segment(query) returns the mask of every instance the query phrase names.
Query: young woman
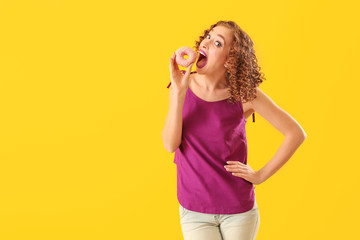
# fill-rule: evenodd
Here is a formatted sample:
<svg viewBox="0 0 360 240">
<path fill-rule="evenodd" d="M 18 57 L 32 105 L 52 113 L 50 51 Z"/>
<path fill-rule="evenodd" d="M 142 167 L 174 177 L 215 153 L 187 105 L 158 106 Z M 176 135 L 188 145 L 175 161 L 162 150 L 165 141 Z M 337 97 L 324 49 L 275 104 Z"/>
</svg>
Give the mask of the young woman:
<svg viewBox="0 0 360 240">
<path fill-rule="evenodd" d="M 198 240 L 255 240 L 259 228 L 260 220 L 259 210 L 256 202 L 254 185 L 258 185 L 265 181 L 283 166 L 305 139 L 306 135 L 301 126 L 286 112 L 274 103 L 258 86 L 264 79 L 257 64 L 253 43 L 249 36 L 233 21 L 219 21 L 204 32 L 195 46 L 199 54 L 196 64 L 197 71 L 191 72 L 192 64 L 188 67 L 186 72 L 179 70 L 174 53 L 170 60 L 170 69 L 171 85 L 169 97 L 169 110 L 162 133 L 162 138 L 166 149 L 171 153 L 175 151 L 175 157 L 174 161 L 177 165 L 177 195 L 180 205 L 179 209 L 182 232 L 185 240 L 193 239 Z M 245 127 L 248 118 L 256 112 L 263 117 L 278 130 L 285 135 L 285 139 L 275 155 L 264 167 L 255 172 L 247 163 L 247 145 Z"/>
</svg>

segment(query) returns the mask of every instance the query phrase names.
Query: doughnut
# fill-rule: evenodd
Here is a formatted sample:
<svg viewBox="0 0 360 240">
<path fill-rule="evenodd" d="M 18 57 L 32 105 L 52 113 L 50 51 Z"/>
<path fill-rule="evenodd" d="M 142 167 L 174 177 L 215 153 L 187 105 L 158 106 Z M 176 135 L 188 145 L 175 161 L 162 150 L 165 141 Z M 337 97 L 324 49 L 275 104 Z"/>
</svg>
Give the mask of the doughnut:
<svg viewBox="0 0 360 240">
<path fill-rule="evenodd" d="M 187 67 L 192 64 L 196 60 L 197 56 L 196 52 L 191 48 L 187 46 L 179 48 L 176 52 L 176 62 L 180 65 L 184 67 Z M 188 59 L 185 59 L 184 56 L 187 55 L 188 57 Z"/>
</svg>

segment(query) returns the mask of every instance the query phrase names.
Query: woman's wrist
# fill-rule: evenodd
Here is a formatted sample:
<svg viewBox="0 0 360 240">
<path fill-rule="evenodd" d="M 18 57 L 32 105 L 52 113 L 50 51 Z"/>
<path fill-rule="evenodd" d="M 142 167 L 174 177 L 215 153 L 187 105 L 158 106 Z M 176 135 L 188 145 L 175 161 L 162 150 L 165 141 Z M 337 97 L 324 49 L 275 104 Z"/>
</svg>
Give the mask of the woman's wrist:
<svg viewBox="0 0 360 240">
<path fill-rule="evenodd" d="M 186 91 L 180 90 L 170 90 L 170 95 L 169 93 L 171 101 L 180 102 L 178 103 L 183 103 L 185 99 L 186 93 Z"/>
<path fill-rule="evenodd" d="M 258 176 L 259 181 L 260 183 L 258 184 L 260 184 L 266 181 L 267 180 L 265 176 L 264 175 L 263 171 L 261 171 L 261 169 L 257 171 L 256 172 Z"/>
</svg>

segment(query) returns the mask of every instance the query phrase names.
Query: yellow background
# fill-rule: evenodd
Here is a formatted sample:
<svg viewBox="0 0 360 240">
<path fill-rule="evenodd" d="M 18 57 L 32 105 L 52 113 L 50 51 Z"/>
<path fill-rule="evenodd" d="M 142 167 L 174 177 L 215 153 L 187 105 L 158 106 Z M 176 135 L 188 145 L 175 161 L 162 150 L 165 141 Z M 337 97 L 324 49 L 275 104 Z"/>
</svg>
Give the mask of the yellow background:
<svg viewBox="0 0 360 240">
<path fill-rule="evenodd" d="M 156 1 L 24 1 L 1 1 L 0 10 L 0 239 L 182 239 L 179 217 L 179 207 L 176 195 L 176 166 L 173 162 L 174 154 L 167 152 L 163 146 L 161 134 L 168 108 L 169 56 L 181 46 L 192 46 L 205 29 L 219 20 L 233 20 L 248 33 L 254 42 L 259 64 L 267 79 L 261 86 L 262 90 L 301 124 L 308 137 L 288 163 L 264 183 L 256 187 L 256 196 L 260 213 L 260 226 L 257 239 L 357 239 L 360 235 L 358 231 L 359 197 L 359 93 L 359 4 L 356 0 L 332 1 Z M 250 118 L 247 125 L 249 152 L 248 164 L 257 171 L 270 160 L 283 140 L 283 135 L 256 113 L 256 123 Z"/>
</svg>

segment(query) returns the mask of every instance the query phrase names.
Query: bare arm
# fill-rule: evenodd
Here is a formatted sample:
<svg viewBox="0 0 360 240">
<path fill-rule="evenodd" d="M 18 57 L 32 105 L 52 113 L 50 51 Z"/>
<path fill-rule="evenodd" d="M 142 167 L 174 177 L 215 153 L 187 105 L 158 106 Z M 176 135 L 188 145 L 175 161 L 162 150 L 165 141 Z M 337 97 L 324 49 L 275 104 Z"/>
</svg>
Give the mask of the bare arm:
<svg viewBox="0 0 360 240">
<path fill-rule="evenodd" d="M 182 133 L 182 115 L 186 93 L 189 85 L 190 80 L 189 76 L 191 72 L 191 69 L 194 63 L 190 64 L 187 68 L 187 70 L 185 73 L 181 73 L 176 61 L 175 51 L 172 56 L 169 60 L 169 64 L 171 83 L 170 91 L 169 96 L 169 109 L 162 132 L 161 136 L 166 150 L 172 153 L 179 147 L 181 143 Z"/>
<path fill-rule="evenodd" d="M 161 136 L 164 144 L 165 149 L 172 154 L 178 148 L 181 143 L 182 131 L 182 115 L 185 98 L 186 92 L 180 92 L 174 91 L 170 86 L 169 103 L 169 109 L 162 132 Z"/>
<path fill-rule="evenodd" d="M 262 183 L 270 177 L 282 167 L 291 157 L 306 138 L 307 136 L 305 132 L 296 120 L 292 117 L 285 111 L 278 106 L 275 102 L 262 91 L 258 88 L 256 88 L 257 92 L 256 95 L 258 96 L 250 104 L 254 111 L 258 113 L 263 117 L 286 137 L 283 142 L 279 148 L 276 153 L 268 163 L 262 168 L 258 172 Z"/>
</svg>

